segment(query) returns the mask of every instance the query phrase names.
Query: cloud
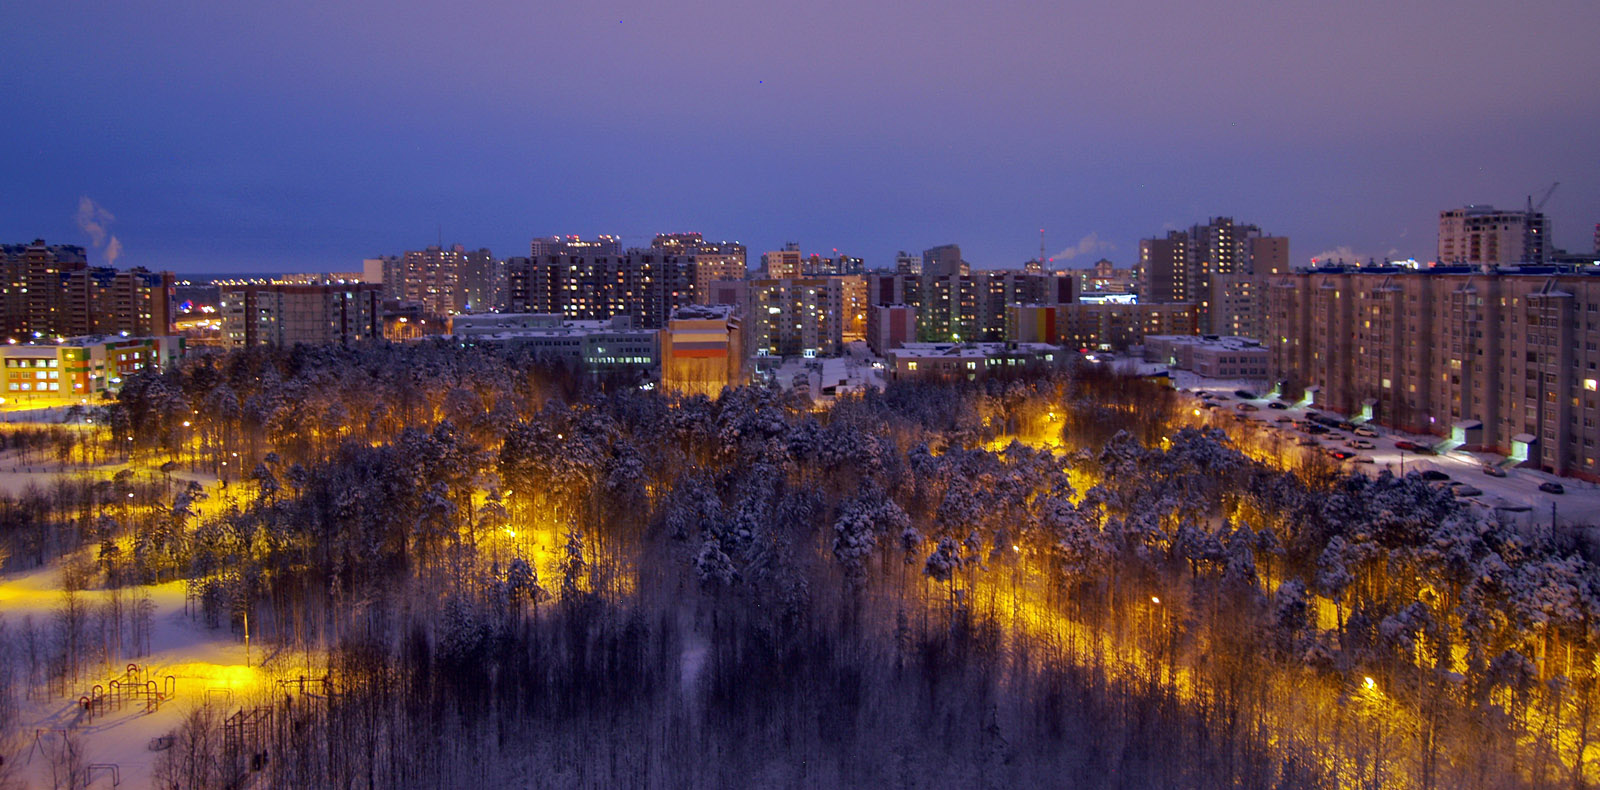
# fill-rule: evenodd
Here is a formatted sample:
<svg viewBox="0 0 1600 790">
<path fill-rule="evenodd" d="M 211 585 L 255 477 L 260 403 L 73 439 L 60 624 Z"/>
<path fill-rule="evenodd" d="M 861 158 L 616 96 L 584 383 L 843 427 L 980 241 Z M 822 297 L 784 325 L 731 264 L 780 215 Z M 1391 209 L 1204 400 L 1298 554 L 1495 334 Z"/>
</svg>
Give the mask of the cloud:
<svg viewBox="0 0 1600 790">
<path fill-rule="evenodd" d="M 1115 250 L 1114 243 L 1099 240 L 1096 232 L 1092 232 L 1080 240 L 1076 245 L 1057 252 L 1051 259 L 1056 260 L 1068 261 L 1080 256 L 1095 254 L 1102 251 Z"/>
<path fill-rule="evenodd" d="M 108 233 L 107 227 L 115 220 L 115 216 L 86 196 L 81 195 L 76 216 L 76 220 L 79 228 L 89 235 L 93 245 L 97 248 L 105 244 Z"/>
</svg>

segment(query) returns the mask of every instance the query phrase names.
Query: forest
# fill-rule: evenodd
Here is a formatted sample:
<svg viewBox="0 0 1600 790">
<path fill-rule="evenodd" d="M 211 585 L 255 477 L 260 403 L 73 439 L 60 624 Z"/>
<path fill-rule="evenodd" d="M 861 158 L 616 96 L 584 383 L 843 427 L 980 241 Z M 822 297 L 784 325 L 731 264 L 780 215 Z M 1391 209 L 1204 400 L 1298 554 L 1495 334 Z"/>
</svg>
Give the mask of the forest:
<svg viewBox="0 0 1600 790">
<path fill-rule="evenodd" d="M 780 390 L 742 386 L 712 399 L 641 390 L 633 381 L 596 381 L 536 355 L 437 342 L 204 353 L 128 379 L 117 401 L 71 428 L 7 427 L 0 442 L 20 463 L 129 464 L 110 480 L 72 474 L 0 500 L 0 568 L 9 573 L 59 565 L 64 599 L 49 623 L 0 618 L 0 784 L 26 745 L 16 711 L 29 699 L 76 694 L 87 678 L 152 650 L 144 590 L 179 582 L 194 620 L 316 675 L 187 712 L 153 775 L 156 788 L 760 787 L 1381 788 L 1586 788 L 1600 780 L 1594 752 L 1600 577 L 1583 531 L 1496 522 L 1418 478 L 1285 461 L 1253 427 L 1193 409 L 1167 387 L 1095 366 L 949 383 L 897 383 L 821 406 Z M 265 722 L 242 741 L 223 721 L 243 711 Z M 88 610 L 72 593 L 104 590 L 117 611 Z"/>
</svg>

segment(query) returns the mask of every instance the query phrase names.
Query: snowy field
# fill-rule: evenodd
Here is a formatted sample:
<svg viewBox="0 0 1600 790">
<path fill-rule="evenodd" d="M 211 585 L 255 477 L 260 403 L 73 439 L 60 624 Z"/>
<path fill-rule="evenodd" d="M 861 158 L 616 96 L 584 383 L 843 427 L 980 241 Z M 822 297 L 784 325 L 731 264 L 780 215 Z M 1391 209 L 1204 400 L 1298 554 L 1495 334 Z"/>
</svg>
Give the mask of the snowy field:
<svg viewBox="0 0 1600 790">
<path fill-rule="evenodd" d="M 190 613 L 183 582 L 125 587 L 115 592 L 91 587 L 76 594 L 96 653 L 114 608 L 122 613 L 110 632 L 118 634 L 122 649 L 111 646 L 103 652 L 130 657 L 88 667 L 58 695 L 41 683 L 31 696 L 20 698 L 23 741 L 11 767 L 29 788 L 61 786 L 53 776 L 52 756 L 61 753 L 63 732 L 71 732 L 85 763 L 98 766 L 88 787 L 112 787 L 113 771 L 121 787 L 151 787 L 151 772 L 162 752 L 152 749 L 152 741 L 173 732 L 190 711 L 208 704 L 223 717 L 279 690 L 273 680 L 308 675 L 305 657 L 248 652 L 244 643 L 230 628 L 209 628 Z M 0 574 L 0 609 L 13 656 L 24 661 L 30 641 L 46 646 L 59 635 L 66 596 L 62 585 L 61 560 L 31 571 Z M 130 465 L 113 464 L 91 467 L 22 461 L 14 450 L 0 454 L 0 490 L 14 497 L 33 487 L 48 492 L 56 479 L 66 475 L 85 475 L 108 480 Z M 197 516 L 228 505 L 223 490 L 214 476 L 176 470 L 167 481 L 174 492 L 191 481 L 201 484 L 208 496 L 192 507 Z M 156 704 L 126 696 L 118 703 L 110 699 L 92 711 L 84 708 L 81 699 L 108 692 L 114 679 L 122 687 L 153 682 L 160 695 Z M 133 471 L 139 482 L 160 484 L 164 477 L 152 469 L 138 468 Z M 142 600 L 149 611 L 142 625 L 135 625 Z M 92 549 L 84 549 L 81 556 L 92 557 Z"/>
</svg>

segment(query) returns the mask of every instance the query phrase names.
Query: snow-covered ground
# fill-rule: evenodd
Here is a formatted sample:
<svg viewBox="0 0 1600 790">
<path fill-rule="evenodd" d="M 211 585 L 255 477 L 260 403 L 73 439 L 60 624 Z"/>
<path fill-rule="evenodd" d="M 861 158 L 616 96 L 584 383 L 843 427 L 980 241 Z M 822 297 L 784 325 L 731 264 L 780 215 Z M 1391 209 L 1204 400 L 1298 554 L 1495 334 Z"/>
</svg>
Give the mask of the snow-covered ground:
<svg viewBox="0 0 1600 790">
<path fill-rule="evenodd" d="M 846 354 L 839 357 L 808 359 L 794 357 L 786 358 L 774 369 L 775 383 L 784 389 L 801 389 L 807 392 L 813 400 L 826 403 L 836 395 L 862 391 L 867 388 L 882 389 L 885 381 L 882 360 L 871 355 L 864 343 L 854 342 L 847 345 Z M 763 366 L 773 364 L 768 360 Z"/>
<path fill-rule="evenodd" d="M 231 714 L 255 698 L 274 695 L 276 678 L 318 674 L 303 666 L 305 657 L 263 653 L 259 646 L 248 655 L 245 644 L 227 627 L 211 629 L 187 612 L 183 582 L 124 588 L 118 592 L 124 612 L 131 612 L 146 595 L 150 603 L 148 653 L 87 669 L 63 697 L 50 693 L 41 685 L 31 699 L 20 699 L 23 742 L 15 760 L 28 787 L 52 787 L 50 754 L 59 749 L 63 731 L 70 731 L 81 745 L 86 763 L 116 765 L 122 787 L 148 787 L 159 752 L 150 750 L 151 741 L 176 729 L 188 710 L 211 703 L 221 717 Z M 29 572 L 0 574 L 0 611 L 16 658 L 29 623 L 46 643 L 54 639 L 63 602 L 60 561 Z M 0 454 L 0 490 L 15 496 L 33 484 L 46 491 L 59 476 L 84 474 L 107 480 L 130 465 L 122 463 L 90 467 L 22 462 L 14 451 Z M 127 700 L 89 717 L 78 700 L 113 681 L 155 681 L 164 694 L 170 684 L 172 694 L 151 712 L 143 700 Z M 169 475 L 173 492 L 192 481 L 202 484 L 208 497 L 192 506 L 199 517 L 214 508 L 226 508 L 226 493 L 213 476 L 179 470 Z M 89 588 L 78 594 L 92 622 L 113 593 Z M 161 473 L 141 466 L 133 470 L 139 482 L 162 482 Z M 123 653 L 133 653 L 131 616 L 125 614 Z M 112 786 L 109 771 L 97 771 L 91 787 Z M 127 665 L 131 662 L 137 665 L 130 678 Z"/>
<path fill-rule="evenodd" d="M 64 697 L 49 694 L 42 686 L 34 698 L 22 700 L 23 744 L 14 759 L 20 764 L 20 774 L 30 787 L 51 787 L 51 754 L 59 749 L 63 731 L 74 733 L 86 763 L 115 765 L 124 787 L 147 787 L 160 752 L 151 749 L 151 741 L 175 730 L 190 710 L 210 703 L 223 717 L 275 692 L 274 678 L 305 673 L 289 666 L 295 662 L 282 655 L 263 655 L 259 647 L 247 658 L 245 645 L 226 628 L 209 629 L 186 613 L 182 582 L 122 589 L 123 605 L 130 608 L 145 594 L 153 605 L 148 654 L 131 659 L 137 668 L 129 674 L 126 660 L 86 671 Z M 4 612 L 10 638 L 20 644 L 22 629 L 29 620 L 49 637 L 63 599 L 58 568 L 54 566 L 25 574 L 0 577 L 0 611 Z M 110 705 L 92 715 L 82 709 L 80 698 L 94 693 L 96 685 L 106 690 L 113 679 L 122 683 L 155 681 L 162 693 L 172 692 L 152 711 L 143 699 L 125 699 L 120 706 Z M 91 613 L 110 597 L 106 590 L 87 590 L 79 593 Z M 89 787 L 112 786 L 108 770 Z"/>
</svg>

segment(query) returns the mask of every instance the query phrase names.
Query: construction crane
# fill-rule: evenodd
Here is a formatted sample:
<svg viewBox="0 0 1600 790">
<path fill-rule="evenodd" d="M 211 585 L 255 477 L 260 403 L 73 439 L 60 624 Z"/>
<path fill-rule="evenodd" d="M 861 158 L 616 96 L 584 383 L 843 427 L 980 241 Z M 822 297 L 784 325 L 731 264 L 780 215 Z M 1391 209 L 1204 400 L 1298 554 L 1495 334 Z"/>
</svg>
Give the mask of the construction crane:
<svg viewBox="0 0 1600 790">
<path fill-rule="evenodd" d="M 1538 254 L 1533 256 L 1532 251 L 1535 247 L 1535 238 L 1537 231 L 1534 224 L 1534 215 L 1542 210 L 1560 183 L 1554 181 L 1535 205 L 1532 195 L 1528 196 L 1524 222 L 1524 235 L 1523 258 L 1532 262 L 1541 264 L 1545 262 L 1549 242 L 1548 238 L 1540 239 L 1538 245 Z"/>
</svg>

